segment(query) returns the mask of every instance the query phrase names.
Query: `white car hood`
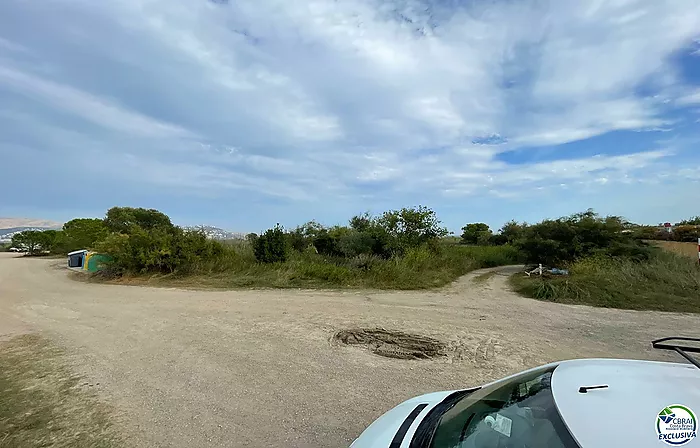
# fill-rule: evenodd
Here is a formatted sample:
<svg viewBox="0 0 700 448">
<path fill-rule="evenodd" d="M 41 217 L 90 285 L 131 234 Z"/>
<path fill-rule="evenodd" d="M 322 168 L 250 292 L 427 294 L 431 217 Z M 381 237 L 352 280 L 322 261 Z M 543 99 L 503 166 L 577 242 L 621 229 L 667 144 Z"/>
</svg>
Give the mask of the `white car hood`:
<svg viewBox="0 0 700 448">
<path fill-rule="evenodd" d="M 408 447 L 417 427 L 430 410 L 455 391 L 443 391 L 422 395 L 406 401 L 398 405 L 384 414 L 376 420 L 352 443 L 351 448 L 388 448 L 402 424 L 416 407 L 422 404 L 428 404 L 421 411 L 410 426 L 401 443 L 401 447 Z"/>
</svg>

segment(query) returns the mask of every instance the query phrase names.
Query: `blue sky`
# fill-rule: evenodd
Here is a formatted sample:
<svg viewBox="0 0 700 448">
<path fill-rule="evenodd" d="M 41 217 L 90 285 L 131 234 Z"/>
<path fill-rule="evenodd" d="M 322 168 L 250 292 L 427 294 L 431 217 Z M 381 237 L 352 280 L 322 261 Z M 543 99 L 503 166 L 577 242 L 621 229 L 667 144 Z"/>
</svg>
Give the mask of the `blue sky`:
<svg viewBox="0 0 700 448">
<path fill-rule="evenodd" d="M 593 208 L 604 214 L 620 214 L 639 222 L 676 221 L 700 212 L 700 3 L 696 0 L 521 0 L 308 0 L 217 0 L 47 0 L 40 2 L 3 0 L 0 13 L 0 216 L 36 217 L 62 221 L 80 216 L 100 216 L 114 204 L 158 208 L 181 224 L 210 224 L 237 231 L 258 231 L 279 222 L 289 227 L 313 219 L 328 224 L 342 223 L 354 214 L 425 204 L 435 209 L 447 227 L 456 231 L 466 222 L 483 221 L 495 227 L 512 218 L 529 222 Z"/>
</svg>

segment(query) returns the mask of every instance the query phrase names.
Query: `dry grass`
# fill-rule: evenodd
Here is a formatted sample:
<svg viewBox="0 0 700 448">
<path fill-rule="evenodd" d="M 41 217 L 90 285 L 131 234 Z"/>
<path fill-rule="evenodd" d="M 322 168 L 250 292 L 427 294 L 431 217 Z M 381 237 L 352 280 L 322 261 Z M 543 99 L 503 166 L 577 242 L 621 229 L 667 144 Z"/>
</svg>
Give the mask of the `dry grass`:
<svg viewBox="0 0 700 448">
<path fill-rule="evenodd" d="M 695 260 L 699 259 L 698 258 L 698 244 L 691 242 L 684 242 L 662 241 L 651 241 L 651 243 L 665 250 L 676 253 L 682 255 L 691 257 Z"/>
<path fill-rule="evenodd" d="M 70 373 L 63 360 L 63 353 L 48 341 L 36 335 L 22 335 L 0 344 L 0 448 L 47 447 L 119 447 L 120 442 L 113 432 L 104 405 L 100 404 L 94 394 L 80 387 L 81 379 Z"/>
<path fill-rule="evenodd" d="M 580 260 L 570 266 L 570 276 L 556 276 L 549 278 L 536 276 L 526 277 L 520 273 L 510 278 L 515 290 L 527 296 L 542 300 L 563 303 L 588 305 L 611 308 L 700 313 L 700 269 L 696 263 L 682 256 L 669 252 L 660 251 L 647 261 L 639 262 L 626 259 L 592 258 Z"/>
<path fill-rule="evenodd" d="M 374 257 L 348 259 L 327 257 L 316 254 L 293 252 L 288 261 L 283 263 L 264 264 L 256 262 L 251 249 L 244 246 L 237 246 L 230 249 L 221 257 L 193 267 L 192 272 L 185 275 L 127 275 L 107 281 L 121 284 L 206 289 L 262 288 L 365 289 L 415 290 L 436 288 L 449 284 L 461 276 L 475 269 L 515 264 L 519 261 L 519 253 L 511 246 L 476 246 L 446 245 L 436 254 L 424 247 L 409 250 L 404 257 L 385 260 Z M 71 277 L 78 280 L 103 281 L 99 276 L 82 276 L 78 273 Z"/>
</svg>

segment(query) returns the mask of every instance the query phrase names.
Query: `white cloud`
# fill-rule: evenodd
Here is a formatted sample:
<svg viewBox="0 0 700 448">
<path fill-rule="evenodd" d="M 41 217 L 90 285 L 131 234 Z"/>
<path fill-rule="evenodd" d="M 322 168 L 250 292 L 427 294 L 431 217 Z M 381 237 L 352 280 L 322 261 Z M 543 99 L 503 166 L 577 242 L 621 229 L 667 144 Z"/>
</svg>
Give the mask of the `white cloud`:
<svg viewBox="0 0 700 448">
<path fill-rule="evenodd" d="M 163 122 L 123 108 L 111 101 L 88 94 L 77 89 L 5 67 L 0 67 L 0 80 L 2 84 L 35 99 L 43 102 L 59 110 L 69 112 L 86 120 L 112 130 L 149 137 L 195 137 L 192 133 L 178 126 Z"/>
<path fill-rule="evenodd" d="M 518 197 L 526 189 L 597 184 L 604 188 L 654 175 L 655 164 L 670 163 L 674 156 L 658 147 L 650 130 L 665 129 L 674 122 L 666 112 L 674 107 L 700 103 L 693 86 L 683 86 L 673 56 L 697 39 L 700 28 L 700 4 L 696 1 L 654 2 L 638 0 L 448 2 L 408 0 L 337 0 L 229 2 L 222 6 L 203 0 L 124 0 L 117 2 L 54 0 L 43 3 L 8 0 L 16 16 L 36 19 L 40 42 L 20 32 L 0 36 L 0 90 L 17 94 L 111 131 L 111 135 L 89 135 L 101 143 L 93 146 L 118 176 L 171 188 L 250 190 L 295 200 L 404 195 L 432 197 L 484 193 L 504 198 Z M 614 131 L 643 131 L 650 135 L 645 145 L 608 147 L 600 158 L 564 154 L 571 146 L 554 147 L 545 162 L 533 163 L 528 157 L 529 147 L 553 146 L 590 139 Z M 17 57 L 17 48 L 33 52 L 38 59 Z M 500 155 L 506 151 L 519 161 L 507 164 Z M 39 111 L 36 121 L 49 120 Z M 77 134 L 93 131 L 75 128 Z"/>
<path fill-rule="evenodd" d="M 689 91 L 677 99 L 677 104 L 684 106 L 692 105 L 696 105 L 700 104 L 700 89 L 695 89 L 690 91 Z"/>
</svg>

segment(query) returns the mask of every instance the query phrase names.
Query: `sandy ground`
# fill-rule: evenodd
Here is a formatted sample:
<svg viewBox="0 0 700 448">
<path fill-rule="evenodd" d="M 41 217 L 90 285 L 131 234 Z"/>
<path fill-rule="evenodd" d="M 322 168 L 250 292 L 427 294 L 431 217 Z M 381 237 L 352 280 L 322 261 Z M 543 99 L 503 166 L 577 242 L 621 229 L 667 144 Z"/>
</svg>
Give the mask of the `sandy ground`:
<svg viewBox="0 0 700 448">
<path fill-rule="evenodd" d="M 544 303 L 519 297 L 507 289 L 507 269 L 483 282 L 472 282 L 476 272 L 441 290 L 429 292 L 348 292 L 283 290 L 199 291 L 92 284 L 72 281 L 56 260 L 18 258 L 10 254 L 0 254 L 0 337 L 36 330 L 67 348 L 75 371 L 85 376 L 116 409 L 118 425 L 139 446 L 233 446 L 346 447 L 373 419 L 403 400 L 426 392 L 463 388 L 550 361 L 581 357 L 609 357 L 678 360 L 674 355 L 652 350 L 649 341 L 667 335 L 691 335 L 700 325 L 700 315 L 612 310 Z M 355 346 L 344 346 L 331 341 L 335 331 L 354 327 L 380 327 L 431 336 L 448 344 L 448 356 L 433 360 L 404 360 L 385 358 Z"/>
</svg>

